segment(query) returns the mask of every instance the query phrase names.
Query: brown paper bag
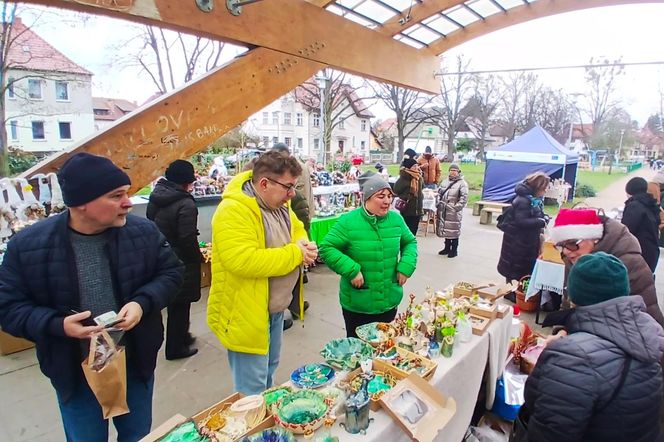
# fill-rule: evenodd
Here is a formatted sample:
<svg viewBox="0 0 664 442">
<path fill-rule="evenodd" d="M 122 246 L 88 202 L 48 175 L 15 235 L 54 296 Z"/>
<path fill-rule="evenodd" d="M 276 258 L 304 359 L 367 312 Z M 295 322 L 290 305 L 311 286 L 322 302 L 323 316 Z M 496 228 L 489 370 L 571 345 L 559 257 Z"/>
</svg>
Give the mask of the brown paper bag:
<svg viewBox="0 0 664 442">
<path fill-rule="evenodd" d="M 126 397 L 127 382 L 126 377 L 126 358 L 124 348 L 116 347 L 114 341 L 105 330 L 95 335 L 91 339 L 89 357 L 81 364 L 84 374 L 89 386 L 102 408 L 104 418 L 107 419 L 129 413 Z M 99 354 L 111 354 L 108 358 L 99 366 Z M 94 360 L 97 351 L 97 361 Z"/>
</svg>

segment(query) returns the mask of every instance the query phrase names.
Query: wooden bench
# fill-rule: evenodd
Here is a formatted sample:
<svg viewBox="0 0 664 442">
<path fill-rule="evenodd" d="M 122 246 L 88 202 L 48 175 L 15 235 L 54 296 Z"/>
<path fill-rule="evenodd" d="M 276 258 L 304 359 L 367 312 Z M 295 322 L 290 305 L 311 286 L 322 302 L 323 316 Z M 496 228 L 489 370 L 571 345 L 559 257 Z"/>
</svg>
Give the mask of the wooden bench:
<svg viewBox="0 0 664 442">
<path fill-rule="evenodd" d="M 492 220 L 493 214 L 497 214 L 499 215 L 503 213 L 503 208 L 497 207 L 486 207 L 481 210 L 480 215 L 480 224 L 492 224 Z"/>
<path fill-rule="evenodd" d="M 506 203 L 491 201 L 479 201 L 474 203 L 473 210 L 472 214 L 475 216 L 479 216 L 481 212 L 485 207 L 502 208 L 509 207 L 511 203 Z"/>
</svg>

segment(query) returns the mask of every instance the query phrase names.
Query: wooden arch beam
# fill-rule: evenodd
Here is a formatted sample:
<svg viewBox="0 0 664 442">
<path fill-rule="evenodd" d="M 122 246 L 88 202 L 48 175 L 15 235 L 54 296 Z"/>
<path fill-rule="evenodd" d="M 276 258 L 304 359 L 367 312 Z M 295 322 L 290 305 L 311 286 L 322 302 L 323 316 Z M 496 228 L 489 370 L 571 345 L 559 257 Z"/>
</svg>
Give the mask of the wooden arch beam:
<svg viewBox="0 0 664 442">
<path fill-rule="evenodd" d="M 574 11 L 607 6 L 649 3 L 662 3 L 664 0 L 538 0 L 529 4 L 512 8 L 503 13 L 497 13 L 488 17 L 483 21 L 474 22 L 463 29 L 452 32 L 447 37 L 436 40 L 429 45 L 428 49 L 440 55 L 450 49 L 473 39 L 507 27 L 544 17 Z"/>
<path fill-rule="evenodd" d="M 464 3 L 465 0 L 431 0 L 414 5 L 410 11 L 410 19 L 402 25 L 400 21 L 404 19 L 404 13 L 408 13 L 408 9 L 399 15 L 397 15 L 386 21 L 383 26 L 377 29 L 378 32 L 388 35 L 393 36 L 424 20 L 450 8 L 457 5 Z"/>
<path fill-rule="evenodd" d="M 29 178 L 38 173 L 57 172 L 66 159 L 77 152 L 87 152 L 108 157 L 128 174 L 132 181 L 131 193 L 135 192 L 163 174 L 165 167 L 174 160 L 191 156 L 205 148 L 224 134 L 236 127 L 256 112 L 290 91 L 326 66 L 306 59 L 300 59 L 275 51 L 258 47 L 224 65 L 124 117 L 114 125 L 24 172 L 21 176 Z"/>
<path fill-rule="evenodd" d="M 200 11 L 193 0 L 26 0 L 26 2 L 77 10 L 131 20 L 238 44 L 267 48 L 328 65 L 347 72 L 413 89 L 434 93 L 438 90 L 438 80 L 433 76 L 439 67 L 439 61 L 435 53 L 415 49 L 394 39 L 334 14 L 304 0 L 268 0 L 245 6 L 239 16 L 232 15 L 227 9 L 224 1 L 216 1 L 214 9 L 207 13 Z"/>
</svg>

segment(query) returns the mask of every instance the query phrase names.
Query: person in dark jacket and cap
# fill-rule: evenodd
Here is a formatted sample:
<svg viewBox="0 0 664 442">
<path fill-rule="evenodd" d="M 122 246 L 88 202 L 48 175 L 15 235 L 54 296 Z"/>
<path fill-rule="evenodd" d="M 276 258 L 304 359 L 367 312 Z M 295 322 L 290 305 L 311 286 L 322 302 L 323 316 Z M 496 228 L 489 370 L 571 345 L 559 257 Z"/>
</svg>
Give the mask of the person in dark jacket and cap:
<svg viewBox="0 0 664 442">
<path fill-rule="evenodd" d="M 659 417 L 663 391 L 662 372 L 659 362 L 664 353 L 664 330 L 646 311 L 642 298 L 631 296 L 627 269 L 619 259 L 602 251 L 580 257 L 569 274 L 568 283 L 569 298 L 575 306 L 566 317 L 565 325 L 569 335 L 549 343 L 542 353 L 526 383 L 524 393 L 525 403 L 519 417 L 527 423 L 527 435 L 521 434 L 516 439 L 542 442 L 579 441 L 615 442 L 659 441 L 661 436 Z"/>
<path fill-rule="evenodd" d="M 423 192 L 424 182 L 421 169 L 415 159 L 406 158 L 402 162 L 399 173 L 399 177 L 394 185 L 394 193 L 398 197 L 406 202 L 406 206 L 401 210 L 401 214 L 412 233 L 416 236 L 420 220 L 423 214 Z"/>
<path fill-rule="evenodd" d="M 0 324 L 4 332 L 35 342 L 40 368 L 55 388 L 66 437 L 68 441 L 104 442 L 108 440 L 108 420 L 103 418 L 102 409 L 84 377 L 81 363 L 88 356 L 90 338 L 102 330 L 92 319 L 105 313 L 115 312 L 121 321 L 114 326 L 125 331 L 120 344 L 126 347 L 126 398 L 130 412 L 113 418 L 118 440 L 137 441 L 150 432 L 152 417 L 152 397 L 157 354 L 163 340 L 162 310 L 174 297 L 182 281 L 183 266 L 153 222 L 129 214 L 132 204 L 129 198 L 130 177 L 107 158 L 86 153 L 78 153 L 70 157 L 60 169 L 58 177 L 67 211 L 38 222 L 16 234 L 9 242 L 0 271 Z"/>
<path fill-rule="evenodd" d="M 644 179 L 640 177 L 634 177 L 627 182 L 625 190 L 629 197 L 625 203 L 621 221 L 637 239 L 641 248 L 642 256 L 654 274 L 660 254 L 659 245 L 659 231 L 660 213 L 661 209 L 657 201 L 648 191 L 648 182 Z"/>
<path fill-rule="evenodd" d="M 179 258 L 185 265 L 184 282 L 174 300 L 167 308 L 168 315 L 167 319 L 165 357 L 169 360 L 186 358 L 195 355 L 198 350 L 192 346 L 196 339 L 189 333 L 191 303 L 200 300 L 200 280 L 202 257 L 198 242 L 198 211 L 192 193 L 196 178 L 193 165 L 187 161 L 179 159 L 171 163 L 165 171 L 165 177 L 159 180 L 150 195 L 146 213 L 147 218 L 154 221 Z"/>
</svg>

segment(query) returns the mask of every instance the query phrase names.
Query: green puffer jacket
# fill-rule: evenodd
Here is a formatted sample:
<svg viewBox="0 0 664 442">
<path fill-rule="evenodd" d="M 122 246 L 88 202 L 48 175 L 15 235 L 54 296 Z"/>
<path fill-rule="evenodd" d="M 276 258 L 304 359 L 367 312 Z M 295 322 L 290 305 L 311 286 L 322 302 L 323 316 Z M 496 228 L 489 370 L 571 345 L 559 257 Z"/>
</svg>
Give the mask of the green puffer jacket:
<svg viewBox="0 0 664 442">
<path fill-rule="evenodd" d="M 319 245 L 319 254 L 332 270 L 341 275 L 340 284 L 340 301 L 343 308 L 352 312 L 368 314 L 380 314 L 397 307 L 403 296 L 403 290 L 397 281 L 397 271 L 409 277 L 415 272 L 417 257 L 417 240 L 410 231 L 399 213 L 391 210 L 385 217 L 376 217 L 368 214 L 362 206 L 341 217 Z M 357 289 L 351 285 L 351 280 L 361 271 L 365 280 L 364 288 Z"/>
</svg>

